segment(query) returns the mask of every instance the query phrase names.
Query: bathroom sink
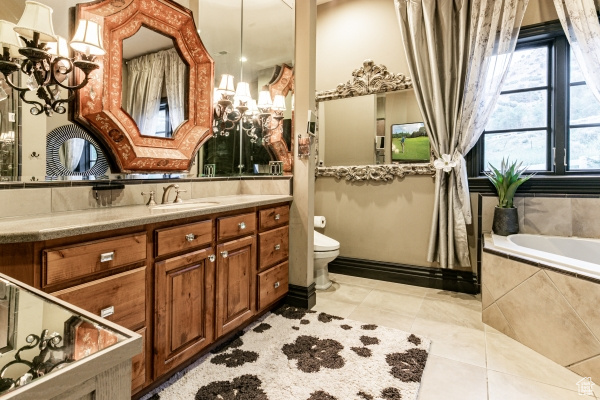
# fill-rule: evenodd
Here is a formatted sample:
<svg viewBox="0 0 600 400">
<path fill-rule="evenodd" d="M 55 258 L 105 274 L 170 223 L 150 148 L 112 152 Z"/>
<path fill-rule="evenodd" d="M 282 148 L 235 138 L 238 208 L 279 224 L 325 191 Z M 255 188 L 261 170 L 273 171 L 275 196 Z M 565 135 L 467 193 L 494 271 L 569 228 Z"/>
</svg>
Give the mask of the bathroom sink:
<svg viewBox="0 0 600 400">
<path fill-rule="evenodd" d="M 152 211 L 164 211 L 185 210 L 198 209 L 202 208 L 211 207 L 219 204 L 219 202 L 187 202 L 183 203 L 170 203 L 153 206 L 151 208 Z"/>
</svg>

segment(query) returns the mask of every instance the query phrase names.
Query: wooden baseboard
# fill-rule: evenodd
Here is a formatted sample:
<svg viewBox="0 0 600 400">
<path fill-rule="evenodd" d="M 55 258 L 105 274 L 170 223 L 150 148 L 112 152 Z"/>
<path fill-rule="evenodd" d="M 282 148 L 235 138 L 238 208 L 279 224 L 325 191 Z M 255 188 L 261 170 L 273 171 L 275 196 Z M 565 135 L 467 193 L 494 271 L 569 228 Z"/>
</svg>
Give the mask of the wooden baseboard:
<svg viewBox="0 0 600 400">
<path fill-rule="evenodd" d="M 329 264 L 329 272 L 399 283 L 444 290 L 473 294 L 477 294 L 480 290 L 476 275 L 471 272 L 446 269 L 406 265 L 393 263 L 344 257 L 338 257 Z"/>
<path fill-rule="evenodd" d="M 315 283 L 313 283 L 307 287 L 295 285 L 290 284 L 288 293 L 285 299 L 285 303 L 295 307 L 299 307 L 309 309 L 313 307 L 316 303 L 316 294 Z"/>
</svg>

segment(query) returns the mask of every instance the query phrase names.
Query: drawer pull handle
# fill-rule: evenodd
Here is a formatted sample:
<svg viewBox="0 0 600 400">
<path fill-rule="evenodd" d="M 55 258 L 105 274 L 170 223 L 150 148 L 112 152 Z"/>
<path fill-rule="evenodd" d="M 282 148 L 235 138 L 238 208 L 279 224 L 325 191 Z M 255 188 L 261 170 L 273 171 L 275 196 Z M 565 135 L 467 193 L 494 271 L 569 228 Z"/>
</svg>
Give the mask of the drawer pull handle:
<svg viewBox="0 0 600 400">
<path fill-rule="evenodd" d="M 191 242 L 197 237 L 192 233 L 185 235 L 185 239 L 189 242 Z"/>
<path fill-rule="evenodd" d="M 275 289 L 279 287 L 280 286 L 280 282 L 278 281 L 274 283 L 274 287 Z"/>
<path fill-rule="evenodd" d="M 274 218 L 275 220 L 279 220 L 280 218 L 280 214 L 276 214 Z"/>
<path fill-rule="evenodd" d="M 240 222 L 238 225 L 241 230 L 242 230 L 246 228 L 246 226 L 245 222 Z"/>
<path fill-rule="evenodd" d="M 106 262 L 114 260 L 114 251 L 106 253 L 104 253 L 100 254 L 100 262 Z"/>
<path fill-rule="evenodd" d="M 227 258 L 228 256 L 228 251 L 223 251 L 222 250 L 221 255 L 223 258 Z"/>
<path fill-rule="evenodd" d="M 276 246 L 274 247 L 276 251 L 280 250 L 281 246 L 280 244 L 276 244 L 278 245 L 274 245 Z"/>
<path fill-rule="evenodd" d="M 208 258 L 210 262 L 214 262 L 216 258 L 214 254 L 210 255 L 209 254 Z"/>
<path fill-rule="evenodd" d="M 100 311 L 100 316 L 103 318 L 105 318 L 114 314 L 114 306 L 110 306 Z"/>
</svg>

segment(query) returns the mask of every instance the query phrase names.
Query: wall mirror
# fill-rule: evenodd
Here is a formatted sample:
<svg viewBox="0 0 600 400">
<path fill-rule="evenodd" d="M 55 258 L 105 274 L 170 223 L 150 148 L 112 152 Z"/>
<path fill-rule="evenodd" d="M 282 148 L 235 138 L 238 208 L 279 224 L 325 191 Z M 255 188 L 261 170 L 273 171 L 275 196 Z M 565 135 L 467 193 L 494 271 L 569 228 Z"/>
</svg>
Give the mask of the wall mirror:
<svg viewBox="0 0 600 400">
<path fill-rule="evenodd" d="M 99 145 L 90 134 L 73 124 L 70 124 L 53 129 L 47 136 L 46 176 L 56 176 L 87 177 L 89 176 L 100 177 L 105 175 L 108 169 L 108 164 L 104 154 Z"/>
<path fill-rule="evenodd" d="M 232 0 L 175 0 L 179 5 L 191 10 L 202 40 L 214 62 L 215 73 L 211 84 L 218 86 L 221 74 L 227 73 L 233 75 L 236 82 L 240 80 L 243 65 L 243 79 L 249 82 L 252 94 L 255 99 L 263 85 L 267 84 L 283 64 L 294 67 L 294 5 L 293 1 L 271 0 L 252 1 Z M 67 117 L 71 110 L 63 115 L 56 114 L 51 117 L 31 116 L 27 107 L 19 107 L 20 103 L 14 96 L 10 108 L 4 105 L 9 103 L 0 99 L 0 181 L 20 181 L 66 179 L 73 177 L 46 176 L 46 136 L 52 129 L 71 123 Z M 222 171 L 214 176 L 239 175 L 238 165 L 245 164 L 242 175 L 255 175 L 255 171 L 264 171 L 268 162 L 285 158 L 267 149 L 259 143 L 252 143 L 246 138 L 242 143 L 243 163 L 239 162 L 240 156 L 239 135 L 235 133 L 235 144 L 229 143 L 234 137 L 224 137 L 212 138 L 205 142 L 205 147 L 215 147 L 228 156 L 223 158 Z M 63 37 L 70 37 L 69 26 L 70 22 L 69 9 L 79 3 L 88 3 L 81 0 L 37 0 L 53 8 L 54 33 Z M 24 0 L 3 0 L 0 10 L 0 18 L 16 23 L 24 11 Z M 106 157 L 111 167 L 105 175 L 111 179 L 124 178 L 161 179 L 163 174 L 138 173 L 131 175 L 120 173 L 110 158 Z M 291 131 L 293 97 L 291 89 L 286 96 L 286 108 L 281 126 L 284 135 Z M 203 176 L 203 148 L 195 159 L 185 165 L 191 169 L 182 174 L 187 177 Z M 293 144 L 291 135 L 286 136 L 284 150 L 278 149 L 290 161 Z M 153 140 L 174 141 L 173 137 L 168 138 L 140 135 L 143 140 Z M 116 6 L 130 4 L 129 0 L 113 2 Z M 160 34 L 143 24 L 139 30 L 147 29 L 154 34 Z M 11 95 L 0 73 L 0 83 Z M 107 144 L 98 139 L 98 144 L 104 151 Z M 265 157 L 261 158 L 257 151 L 264 152 Z M 9 118 L 14 118 L 15 122 L 9 124 Z M 178 129 L 172 129 L 176 138 Z M 241 38 L 242 24 L 243 28 L 243 44 Z M 132 32 L 131 38 L 135 38 L 137 34 Z M 128 44 L 124 41 L 125 51 Z M 37 158 L 30 155 L 39 154 Z"/>
<path fill-rule="evenodd" d="M 389 72 L 384 65 L 377 65 L 371 60 L 365 60 L 360 68 L 353 71 L 351 79 L 333 89 L 316 93 L 318 120 L 318 165 L 315 175 L 353 181 L 371 180 L 388 182 L 409 175 L 435 175 L 430 147 L 420 143 L 422 139 L 415 139 L 419 134 L 408 130 L 392 132 L 392 126 L 397 126 L 399 121 L 417 117 L 408 117 L 406 108 L 402 105 L 407 103 L 406 96 L 411 95 L 412 83 L 411 79 L 403 74 Z M 414 162 L 415 158 L 424 160 L 419 162 Z"/>
</svg>

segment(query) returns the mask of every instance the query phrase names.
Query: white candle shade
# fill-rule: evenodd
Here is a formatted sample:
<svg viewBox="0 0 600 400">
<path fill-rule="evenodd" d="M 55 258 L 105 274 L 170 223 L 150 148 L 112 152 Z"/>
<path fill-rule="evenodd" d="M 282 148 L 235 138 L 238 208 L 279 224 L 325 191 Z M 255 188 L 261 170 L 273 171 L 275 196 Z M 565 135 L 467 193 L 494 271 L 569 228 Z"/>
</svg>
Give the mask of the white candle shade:
<svg viewBox="0 0 600 400">
<path fill-rule="evenodd" d="M 219 91 L 222 92 L 227 95 L 231 95 L 235 93 L 233 79 L 234 81 L 234 77 L 232 75 L 224 74 L 223 74 L 221 78 L 221 81 L 218 88 Z"/>
<path fill-rule="evenodd" d="M 44 42 L 48 43 L 57 41 L 53 28 L 52 19 L 53 10 L 49 6 L 33 1 L 25 1 L 25 9 L 19 21 L 14 28 L 15 32 L 27 39 L 32 39 L 35 32 L 39 33 L 40 42 Z"/>
<path fill-rule="evenodd" d="M 6 47 L 10 48 L 9 49 L 11 58 L 24 58 L 18 51 L 19 48 L 23 46 L 21 41 L 14 30 L 15 24 L 4 20 L 0 20 L 0 48 Z M 2 49 L 0 49 L 1 53 Z"/>
<path fill-rule="evenodd" d="M 69 57 L 69 50 L 67 40 L 61 36 L 57 36 L 57 42 L 52 43 L 48 43 L 47 48 L 48 46 L 48 53 L 52 55 L 67 58 Z"/>
<path fill-rule="evenodd" d="M 266 109 L 270 109 L 272 106 L 272 102 L 270 94 L 271 93 L 267 90 L 263 90 L 259 93 L 258 102 L 258 107 L 261 108 Z"/>
<path fill-rule="evenodd" d="M 238 82 L 235 96 L 236 100 L 240 102 L 247 102 L 252 99 L 251 98 L 249 84 L 245 82 Z"/>
<path fill-rule="evenodd" d="M 285 99 L 286 98 L 282 95 L 275 95 L 272 108 L 273 110 L 282 111 L 286 110 Z"/>
<path fill-rule="evenodd" d="M 92 21 L 81 19 L 78 24 L 76 32 L 70 43 L 70 45 L 74 50 L 87 55 L 100 56 L 104 55 L 105 51 L 103 47 L 103 43 L 101 31 L 101 26 Z"/>
</svg>

